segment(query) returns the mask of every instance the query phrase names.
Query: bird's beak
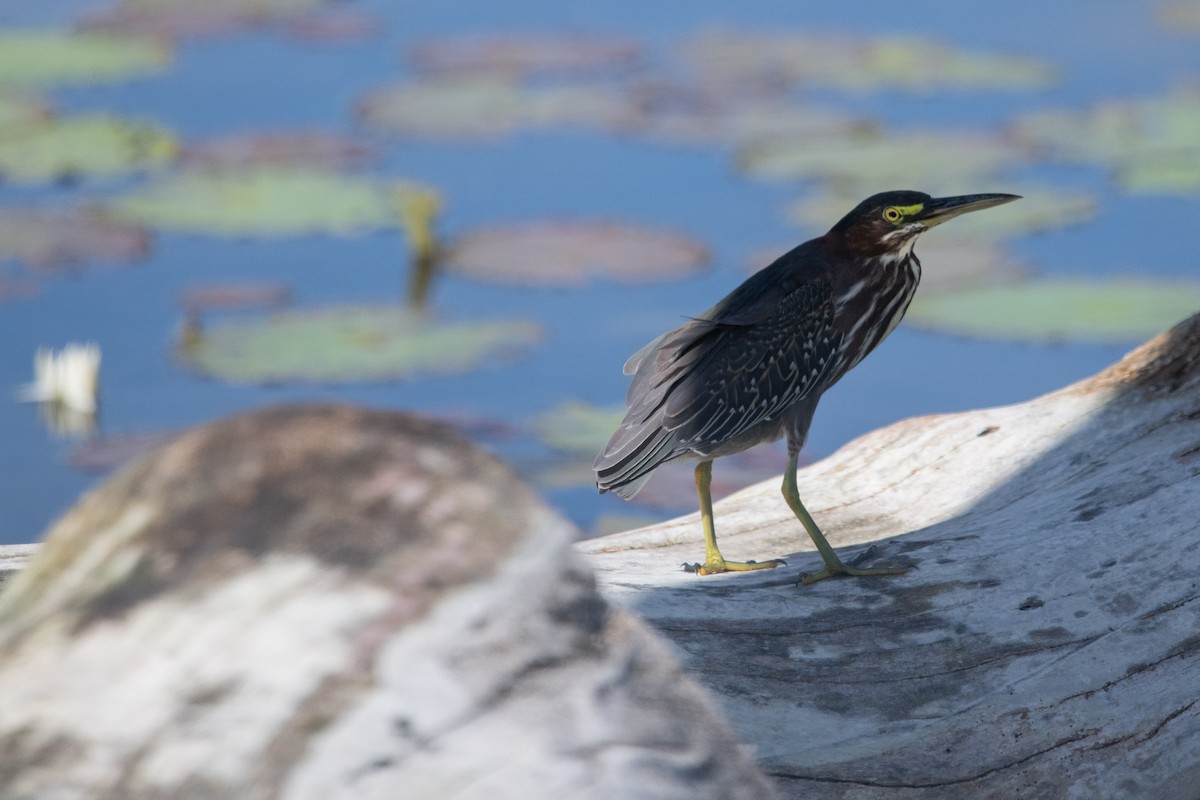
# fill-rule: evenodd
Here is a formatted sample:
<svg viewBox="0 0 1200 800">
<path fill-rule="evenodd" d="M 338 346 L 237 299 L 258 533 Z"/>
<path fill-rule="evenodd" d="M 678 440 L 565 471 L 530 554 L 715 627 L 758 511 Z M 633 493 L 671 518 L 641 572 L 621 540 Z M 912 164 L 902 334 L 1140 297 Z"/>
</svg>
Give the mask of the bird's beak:
<svg viewBox="0 0 1200 800">
<path fill-rule="evenodd" d="M 936 198 L 927 201 L 915 221 L 921 222 L 927 227 L 933 227 L 962 214 L 992 207 L 1020 199 L 1019 195 L 992 193 Z"/>
</svg>

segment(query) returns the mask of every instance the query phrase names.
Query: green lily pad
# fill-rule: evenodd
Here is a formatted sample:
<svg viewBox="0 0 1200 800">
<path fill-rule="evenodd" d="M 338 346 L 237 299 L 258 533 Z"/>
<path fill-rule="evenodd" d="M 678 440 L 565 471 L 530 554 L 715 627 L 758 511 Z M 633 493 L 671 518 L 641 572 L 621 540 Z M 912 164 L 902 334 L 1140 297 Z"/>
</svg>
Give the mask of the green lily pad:
<svg viewBox="0 0 1200 800">
<path fill-rule="evenodd" d="M 878 191 L 903 188 L 916 188 L 934 194 L 944 194 L 948 175 L 954 177 L 956 187 L 977 185 L 1006 168 L 1024 161 L 1025 153 L 1001 138 L 978 133 L 912 132 L 903 134 L 846 136 L 812 141 L 788 137 L 761 141 L 742 149 L 739 154 L 739 168 L 751 177 L 770 180 L 825 179 L 831 181 L 837 194 L 865 197 Z"/>
<path fill-rule="evenodd" d="M 405 191 L 405 183 L 390 184 L 324 172 L 266 168 L 212 173 L 184 172 L 160 180 L 110 203 L 109 208 L 118 216 L 161 229 L 225 236 L 285 236 L 315 233 L 348 234 L 399 226 L 400 220 L 396 205 L 396 195 Z"/>
<path fill-rule="evenodd" d="M 1022 116 L 1015 125 L 1015 134 L 1019 139 L 1045 151 L 1052 157 L 1067 161 L 1100 163 L 1115 170 L 1119 181 L 1127 188 L 1138 191 L 1194 192 L 1200 187 L 1200 107 L 1200 89 L 1190 88 L 1177 90 L 1162 96 L 1126 101 L 1104 102 L 1084 111 L 1050 110 Z"/>
<path fill-rule="evenodd" d="M 1066 279 L 1045 279 L 1010 285 L 982 287 L 971 291 L 922 295 L 919 291 L 906 316 L 906 321 L 915 326 L 935 331 L 992 339 L 1040 342 L 1132 343 L 1152 336 L 1200 309 L 1200 284 L 1193 282 L 1162 282 L 1145 279 L 1114 280 L 1101 283 Z"/>
<path fill-rule="evenodd" d="M 933 236 L 958 240 L 999 240 L 1062 228 L 1088 221 L 1096 215 L 1098 200 L 1088 192 L 1016 185 L 1007 182 L 999 189 L 989 184 L 979 191 L 1015 191 L 1023 195 L 1020 201 L 1003 205 L 980 214 L 968 214 L 956 219 L 937 229 Z M 788 219 L 815 231 L 825 231 L 861 200 L 863 196 L 844 193 L 827 192 L 793 202 L 787 206 L 786 215 Z"/>
<path fill-rule="evenodd" d="M 171 54 L 167 46 L 155 40 L 97 33 L 67 33 L 47 31 L 10 31 L 0 32 L 0 85 L 37 86 L 107 83 L 160 72 L 170 60 Z"/>
<path fill-rule="evenodd" d="M 140 260 L 150 252 L 151 235 L 141 227 L 109 218 L 93 210 L 85 209 L 61 210 L 11 207 L 0 209 L 0 261 L 12 260 L 43 269 L 54 269 L 85 262 L 100 262 L 119 263 Z"/>
<path fill-rule="evenodd" d="M 631 39 L 577 34 L 551 35 L 547 34 L 503 35 L 437 38 L 417 42 L 408 51 L 408 61 L 419 70 L 438 73 L 470 73 L 492 75 L 500 74 L 518 76 L 540 73 L 572 73 L 635 66 L 644 59 L 641 44 Z"/>
<path fill-rule="evenodd" d="M 0 139 L 0 175 L 6 180 L 23 183 L 45 182 L 70 178 L 104 178 L 163 166 L 175 157 L 178 148 L 173 137 L 160 128 L 105 115 L 89 115 L 59 119 L 25 127 Z"/>
<path fill-rule="evenodd" d="M 616 222 L 550 221 L 484 228 L 465 234 L 450 244 L 444 252 L 444 265 L 447 270 L 479 279 L 530 285 L 579 285 L 597 276 L 632 283 L 683 277 L 697 272 L 708 263 L 709 253 L 704 245 L 681 234 Z"/>
<path fill-rule="evenodd" d="M 963 239 L 943 236 L 943 227 L 922 236 L 915 249 L 923 267 L 918 296 L 938 292 L 955 291 L 983 285 L 1014 282 L 1028 277 L 1031 271 L 1023 264 L 1016 261 L 999 243 L 986 239 Z M 751 271 L 762 269 L 799 242 L 793 242 L 787 245 L 765 248 L 752 254 L 747 260 L 747 268 Z"/>
<path fill-rule="evenodd" d="M 392 380 L 421 375 L 450 375 L 464 373 L 498 362 L 513 361 L 541 339 L 541 330 L 534 322 L 518 319 L 499 319 L 468 321 L 440 321 L 399 306 L 348 306 L 277 313 L 262 319 L 230 319 L 186 336 L 177 350 L 181 362 L 200 373 L 228 381 L 256 383 L 311 382 L 320 384 Z"/>
<path fill-rule="evenodd" d="M 534 429 L 539 439 L 556 450 L 581 455 L 595 456 L 607 442 L 622 420 L 625 412 L 624 407 L 610 408 L 599 408 L 576 402 L 570 402 L 540 414 L 534 419 Z"/>
<path fill-rule="evenodd" d="M 1176 153 L 1137 157 L 1122 165 L 1117 172 L 1118 182 L 1131 192 L 1191 195 L 1200 190 L 1200 147 L 1194 152 L 1184 154 Z"/>
<path fill-rule="evenodd" d="M 912 91 L 931 91 L 945 88 L 1031 90 L 1054 84 L 1055 71 L 1044 62 L 1030 58 L 961 50 L 925 38 L 905 37 L 852 38 L 847 36 L 714 30 L 695 37 L 683 45 L 682 57 L 708 79 L 720 83 L 809 85 L 852 90 L 902 89 Z"/>
<path fill-rule="evenodd" d="M 521 86 L 514 80 L 501 77 L 466 77 L 462 78 L 436 78 L 393 86 L 373 92 L 359 104 L 358 113 L 369 124 L 393 134 L 409 136 L 478 138 L 501 135 L 520 129 L 549 129 L 579 127 L 620 130 L 632 127 L 640 117 L 640 112 L 621 91 L 606 85 Z"/>
</svg>

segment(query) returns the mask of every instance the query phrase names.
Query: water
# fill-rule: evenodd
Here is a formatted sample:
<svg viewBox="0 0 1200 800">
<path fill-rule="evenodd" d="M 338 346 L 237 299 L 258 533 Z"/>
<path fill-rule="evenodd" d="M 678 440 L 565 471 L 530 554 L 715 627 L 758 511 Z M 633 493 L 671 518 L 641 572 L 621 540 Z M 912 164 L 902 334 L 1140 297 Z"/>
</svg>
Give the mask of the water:
<svg viewBox="0 0 1200 800">
<path fill-rule="evenodd" d="M 626 391 L 620 367 L 625 357 L 656 333 L 707 307 L 744 278 L 747 253 L 808 238 L 783 221 L 780 206 L 800 193 L 796 186 L 751 183 L 733 173 L 729 153 L 575 133 L 516 135 L 485 146 L 387 142 L 379 172 L 438 185 L 449 201 L 443 227 L 448 234 L 502 221 L 550 217 L 615 217 L 692 233 L 712 247 L 715 267 L 695 279 L 634 287 L 597 282 L 577 291 L 506 288 L 449 277 L 435 287 L 435 305 L 460 317 L 503 315 L 536 317 L 550 334 L 531 358 L 514 365 L 460 377 L 334 388 L 233 386 L 193 376 L 170 361 L 181 288 L 213 280 L 287 282 L 301 306 L 401 296 L 404 242 L 398 234 L 251 241 L 159 234 L 151 259 L 133 267 L 92 267 L 72 277 L 44 280 L 35 298 L 0 301 L 0 543 L 31 541 L 97 479 L 63 465 L 72 444 L 52 437 L 38 424 L 36 410 L 1 397 L 30 379 L 32 353 L 39 345 L 94 340 L 103 348 L 102 428 L 108 433 L 179 428 L 274 402 L 345 401 L 381 408 L 450 411 L 523 421 L 566 400 L 613 405 Z M 1200 39 L 1172 35 L 1156 25 L 1145 4 L 1017 2 L 986 7 L 942 0 L 906 3 L 699 2 L 678 6 L 626 2 L 392 3 L 379 0 L 348 6 L 369 10 L 385 23 L 379 37 L 349 45 L 308 45 L 266 32 L 195 41 L 179 46 L 173 68 L 161 76 L 100 88 L 58 90 L 51 95 L 60 111 L 107 110 L 159 121 L 185 138 L 248 130 L 355 130 L 351 110 L 359 95 L 404 75 L 402 48 L 424 36 L 505 31 L 596 30 L 639 38 L 661 56 L 679 37 L 713 24 L 771 30 L 812 28 L 853 33 L 918 33 L 964 47 L 1041 57 L 1059 66 L 1064 81 L 1054 89 L 1034 93 L 818 94 L 830 103 L 898 126 L 987 128 L 1003 125 L 1020 111 L 1055 106 L 1083 107 L 1099 99 L 1159 93 L 1200 74 Z M 1017 402 L 1091 374 L 1120 357 L 1127 347 L 982 343 L 903 328 L 825 397 L 813 428 L 808 452 L 819 457 L 862 433 L 905 417 Z M 1030 181 L 1093 189 L 1102 201 L 1101 214 L 1086 225 L 1013 243 L 1014 253 L 1044 273 L 1195 275 L 1191 235 L 1200 206 L 1196 198 L 1134 197 L 1119 192 L 1099 169 L 1042 166 L 1027 173 Z M 0 25 L 64 26 L 89 3 L 2 1 Z M 619 500 L 579 489 L 551 492 L 549 498 L 586 529 L 603 512 L 630 512 Z M 78 187 L 0 188 L 0 204 L 49 201 L 121 190 L 119 182 Z M 518 457 L 537 449 L 526 440 L 493 443 L 503 454 Z"/>
</svg>

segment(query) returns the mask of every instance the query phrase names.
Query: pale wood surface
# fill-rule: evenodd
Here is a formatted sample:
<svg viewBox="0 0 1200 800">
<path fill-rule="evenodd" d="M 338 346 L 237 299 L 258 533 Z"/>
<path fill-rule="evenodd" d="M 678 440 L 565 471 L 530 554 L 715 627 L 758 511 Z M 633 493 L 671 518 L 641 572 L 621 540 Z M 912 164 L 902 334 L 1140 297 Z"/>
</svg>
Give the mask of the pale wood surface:
<svg viewBox="0 0 1200 800">
<path fill-rule="evenodd" d="M 756 800 L 775 796 L 764 776 L 738 747 L 707 695 L 684 674 L 664 643 L 634 616 L 607 607 L 571 546 L 577 533 L 495 460 L 445 427 L 400 414 L 329 407 L 271 409 L 218 422 L 190 433 L 86 495 L 54 528 L 38 554 L 0 593 L 0 798 L 7 800 L 393 800 L 397 798 L 480 800 L 667 798 L 682 800 Z"/>
<path fill-rule="evenodd" d="M 770 571 L 702 577 L 678 571 L 680 562 L 703 560 L 696 515 L 580 544 L 607 598 L 640 614 L 678 646 L 689 672 L 716 693 L 726 714 L 786 796 L 798 798 L 1200 798 L 1200 359 L 1200 317 L 1193 317 L 1090 380 L 1020 405 L 902 422 L 863 437 L 799 474 L 800 494 L 836 548 L 875 542 L 877 563 L 913 566 L 905 577 L 829 580 L 803 587 L 796 580 L 821 562 L 783 502 L 777 480 L 756 485 L 716 505 L 715 518 L 723 553 L 731 559 L 788 558 L 789 566 Z"/>
</svg>

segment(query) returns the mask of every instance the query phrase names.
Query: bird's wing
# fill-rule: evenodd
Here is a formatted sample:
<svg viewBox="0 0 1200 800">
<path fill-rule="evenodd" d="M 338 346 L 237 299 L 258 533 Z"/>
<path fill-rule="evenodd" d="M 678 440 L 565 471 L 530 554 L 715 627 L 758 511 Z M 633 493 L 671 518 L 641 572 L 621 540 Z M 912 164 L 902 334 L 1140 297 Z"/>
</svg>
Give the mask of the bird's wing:
<svg viewBox="0 0 1200 800">
<path fill-rule="evenodd" d="M 759 423 L 773 419 L 811 392 L 829 371 L 839 345 L 832 328 L 834 308 L 832 287 L 825 278 L 815 278 L 799 283 L 783 281 L 769 284 L 753 300 L 740 302 L 736 292 L 705 315 L 657 338 L 627 362 L 635 375 L 627 397 L 629 408 L 624 420 L 594 463 L 601 488 L 618 490 L 628 483 L 634 492 L 657 465 L 691 451 L 704 454 Z"/>
<path fill-rule="evenodd" d="M 775 299 L 767 309 L 756 304 L 724 317 L 717 325 L 717 331 L 695 346 L 697 367 L 672 386 L 661 408 L 661 426 L 676 432 L 680 444 L 703 455 L 761 423 L 776 420 L 785 411 L 823 387 L 824 378 L 831 373 L 841 343 L 833 328 L 835 308 L 832 285 L 825 279 L 814 279 L 793 287 Z"/>
</svg>

